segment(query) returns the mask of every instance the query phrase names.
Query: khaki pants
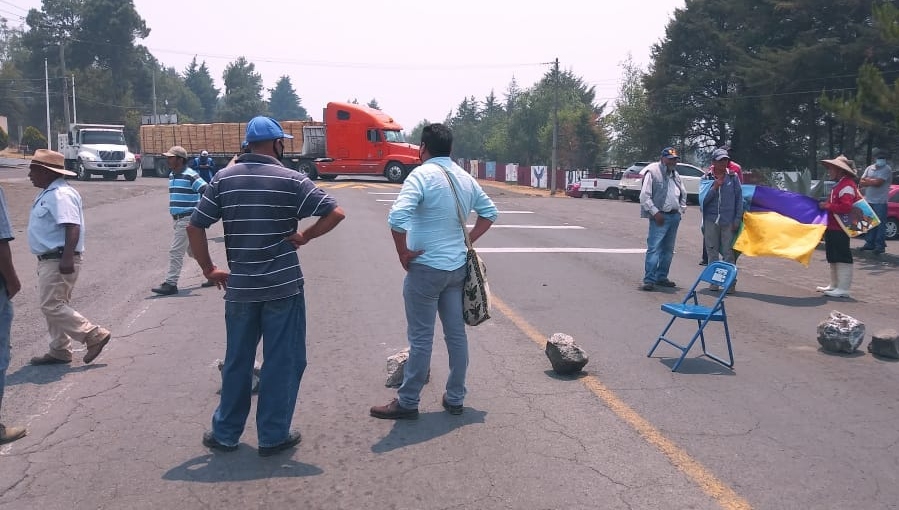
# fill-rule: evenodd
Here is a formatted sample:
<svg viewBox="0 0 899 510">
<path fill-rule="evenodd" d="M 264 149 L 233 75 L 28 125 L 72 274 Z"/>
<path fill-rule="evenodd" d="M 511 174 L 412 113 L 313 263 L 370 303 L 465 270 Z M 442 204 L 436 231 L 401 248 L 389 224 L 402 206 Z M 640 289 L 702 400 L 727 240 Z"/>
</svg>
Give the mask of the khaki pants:
<svg viewBox="0 0 899 510">
<path fill-rule="evenodd" d="M 193 257 L 190 247 L 186 229 L 189 224 L 190 216 L 176 219 L 173 224 L 173 237 L 169 252 L 169 270 L 164 281 L 176 287 L 179 280 L 183 265 L 183 260 L 185 253 L 190 257 Z"/>
<path fill-rule="evenodd" d="M 79 274 L 82 260 L 80 255 L 75 255 L 75 272 L 65 275 L 59 272 L 59 259 L 38 260 L 38 282 L 40 305 L 48 326 L 48 330 L 51 340 L 48 353 L 55 358 L 65 360 L 72 360 L 72 340 L 91 346 L 99 342 L 109 334 L 109 330 L 93 324 L 70 306 L 71 295 Z"/>
</svg>

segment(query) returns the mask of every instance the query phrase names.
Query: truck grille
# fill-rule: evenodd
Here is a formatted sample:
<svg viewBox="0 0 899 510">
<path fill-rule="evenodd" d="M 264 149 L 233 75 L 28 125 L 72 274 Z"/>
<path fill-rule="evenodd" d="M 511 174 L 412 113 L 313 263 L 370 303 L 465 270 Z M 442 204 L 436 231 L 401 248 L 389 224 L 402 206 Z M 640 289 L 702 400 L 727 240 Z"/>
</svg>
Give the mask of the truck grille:
<svg viewBox="0 0 899 510">
<path fill-rule="evenodd" d="M 100 151 L 100 157 L 102 161 L 120 161 L 124 159 L 124 151 Z"/>
</svg>

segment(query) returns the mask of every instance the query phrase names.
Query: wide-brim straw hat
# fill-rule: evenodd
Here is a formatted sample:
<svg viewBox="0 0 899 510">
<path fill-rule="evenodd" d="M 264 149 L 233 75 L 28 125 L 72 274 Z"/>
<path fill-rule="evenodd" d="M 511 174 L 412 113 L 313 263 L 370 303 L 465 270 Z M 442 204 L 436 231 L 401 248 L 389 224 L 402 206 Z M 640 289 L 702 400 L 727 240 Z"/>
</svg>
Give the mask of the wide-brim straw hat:
<svg viewBox="0 0 899 510">
<path fill-rule="evenodd" d="M 850 174 L 854 177 L 858 177 L 857 171 L 854 167 L 853 161 L 842 155 L 840 155 L 833 159 L 825 160 L 821 160 L 821 163 L 829 167 L 834 167 L 842 171 Z"/>
<path fill-rule="evenodd" d="M 55 151 L 44 149 L 37 149 L 32 157 L 30 165 L 40 167 L 46 169 L 64 176 L 75 176 L 76 173 L 65 169 L 65 158 L 63 154 Z"/>
</svg>

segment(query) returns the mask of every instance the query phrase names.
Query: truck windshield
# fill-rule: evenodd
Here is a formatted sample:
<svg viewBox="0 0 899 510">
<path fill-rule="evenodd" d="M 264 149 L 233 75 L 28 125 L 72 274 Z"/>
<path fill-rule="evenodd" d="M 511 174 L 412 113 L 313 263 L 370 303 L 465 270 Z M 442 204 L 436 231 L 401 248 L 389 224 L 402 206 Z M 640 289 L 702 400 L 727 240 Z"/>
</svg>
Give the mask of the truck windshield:
<svg viewBox="0 0 899 510">
<path fill-rule="evenodd" d="M 82 144 L 94 144 L 125 145 L 123 133 L 115 131 L 82 131 Z"/>
<path fill-rule="evenodd" d="M 402 132 L 397 130 L 384 130 L 384 137 L 386 142 L 404 143 L 406 141 Z"/>
</svg>

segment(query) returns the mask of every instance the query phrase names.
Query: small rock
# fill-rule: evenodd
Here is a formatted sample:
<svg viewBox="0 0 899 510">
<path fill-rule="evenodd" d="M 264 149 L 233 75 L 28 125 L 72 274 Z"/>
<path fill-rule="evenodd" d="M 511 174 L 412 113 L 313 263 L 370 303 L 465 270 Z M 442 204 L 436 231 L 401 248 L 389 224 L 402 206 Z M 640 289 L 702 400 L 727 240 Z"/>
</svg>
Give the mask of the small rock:
<svg viewBox="0 0 899 510">
<path fill-rule="evenodd" d="M 255 360 L 254 364 L 252 380 L 252 393 L 258 393 L 259 389 L 259 377 L 261 369 L 261 363 Z M 224 361 L 218 358 L 215 363 L 220 373 L 223 369 Z M 217 392 L 220 393 L 221 389 Z"/>
<path fill-rule="evenodd" d="M 899 332 L 893 329 L 886 329 L 878 332 L 872 335 L 872 339 L 868 346 L 868 352 L 880 356 L 895 359 L 899 359 Z"/>
<path fill-rule="evenodd" d="M 404 378 L 404 368 L 409 356 L 409 348 L 407 347 L 393 355 L 389 356 L 387 359 L 387 378 L 385 384 L 386 387 L 397 388 L 401 386 Z M 428 383 L 430 380 L 430 369 L 425 382 Z"/>
<path fill-rule="evenodd" d="M 861 321 L 833 309 L 829 318 L 821 322 L 817 327 L 818 342 L 825 351 L 836 352 L 852 353 L 856 351 L 863 341 L 865 334 L 865 325 Z"/>
<path fill-rule="evenodd" d="M 563 333 L 556 333 L 546 342 L 545 352 L 551 363 L 553 369 L 557 374 L 564 375 L 568 375 L 580 372 L 589 360 L 587 355 L 583 349 L 576 344 L 571 336 Z"/>
</svg>

